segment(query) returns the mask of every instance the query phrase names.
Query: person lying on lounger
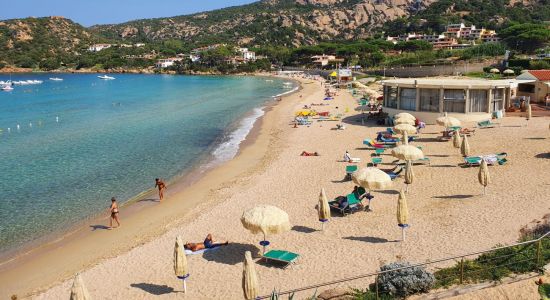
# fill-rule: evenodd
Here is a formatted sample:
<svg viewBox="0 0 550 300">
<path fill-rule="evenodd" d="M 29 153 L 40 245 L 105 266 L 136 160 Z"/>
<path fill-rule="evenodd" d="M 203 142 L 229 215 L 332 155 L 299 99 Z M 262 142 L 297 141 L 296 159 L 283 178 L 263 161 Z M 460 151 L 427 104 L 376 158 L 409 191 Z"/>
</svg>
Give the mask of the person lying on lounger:
<svg viewBox="0 0 550 300">
<path fill-rule="evenodd" d="M 208 234 L 203 243 L 189 243 L 189 242 L 184 245 L 184 249 L 190 250 L 194 252 L 197 251 L 210 248 L 214 248 L 220 246 L 226 246 L 230 242 L 226 241 L 225 243 L 214 243 L 213 239 L 211 234 Z"/>
<path fill-rule="evenodd" d="M 319 156 L 318 152 L 308 152 L 304 151 L 299 155 L 302 156 Z"/>
</svg>

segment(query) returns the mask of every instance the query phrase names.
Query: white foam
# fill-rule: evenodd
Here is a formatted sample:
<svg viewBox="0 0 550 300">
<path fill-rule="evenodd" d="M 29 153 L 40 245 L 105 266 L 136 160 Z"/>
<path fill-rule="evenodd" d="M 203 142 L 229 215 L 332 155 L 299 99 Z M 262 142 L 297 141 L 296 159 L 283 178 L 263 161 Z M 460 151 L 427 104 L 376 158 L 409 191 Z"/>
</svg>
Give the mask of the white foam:
<svg viewBox="0 0 550 300">
<path fill-rule="evenodd" d="M 294 92 L 298 90 L 299 88 L 299 86 L 294 87 L 292 90 L 276 95 L 272 97 L 280 97 Z"/>
<path fill-rule="evenodd" d="M 220 144 L 217 148 L 213 150 L 212 154 L 215 158 L 215 163 L 227 161 L 235 157 L 239 150 L 240 145 L 246 138 L 252 129 L 256 121 L 265 113 L 262 106 L 262 108 L 256 108 L 252 111 L 250 115 L 242 119 L 239 124 L 237 128 L 228 135 L 227 139 Z"/>
</svg>

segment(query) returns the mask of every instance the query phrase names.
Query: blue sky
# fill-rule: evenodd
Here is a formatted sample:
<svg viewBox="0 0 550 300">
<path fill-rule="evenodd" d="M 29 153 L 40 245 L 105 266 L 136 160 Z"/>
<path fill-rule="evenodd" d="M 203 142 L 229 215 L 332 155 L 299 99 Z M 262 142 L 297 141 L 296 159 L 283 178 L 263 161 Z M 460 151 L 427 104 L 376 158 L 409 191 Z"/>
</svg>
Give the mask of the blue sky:
<svg viewBox="0 0 550 300">
<path fill-rule="evenodd" d="M 119 23 L 131 20 L 146 18 L 165 17 L 187 14 L 231 6 L 240 5 L 255 2 L 257 0 L 137 0 L 0 0 L 0 20 L 16 18 L 22 18 L 32 16 L 36 17 L 49 16 L 53 15 L 66 17 L 85 26 L 89 26 L 97 24 Z"/>
</svg>

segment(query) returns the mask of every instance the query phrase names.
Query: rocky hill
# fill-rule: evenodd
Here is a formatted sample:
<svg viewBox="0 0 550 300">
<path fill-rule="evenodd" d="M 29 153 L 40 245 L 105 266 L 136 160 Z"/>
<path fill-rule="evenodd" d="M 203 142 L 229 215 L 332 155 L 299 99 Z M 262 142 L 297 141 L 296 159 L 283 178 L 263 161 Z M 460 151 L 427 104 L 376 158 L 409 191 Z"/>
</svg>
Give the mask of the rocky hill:
<svg viewBox="0 0 550 300">
<path fill-rule="evenodd" d="M 322 40 L 338 39 L 342 40 L 362 38 L 371 35 L 372 29 L 381 25 L 386 21 L 406 16 L 433 3 L 436 0 L 270 0 L 265 0 L 255 3 L 185 16 L 134 21 L 116 25 L 106 25 L 91 27 L 92 31 L 108 38 L 119 38 L 135 41 L 150 41 L 172 39 L 178 39 L 193 42 L 200 41 L 204 43 L 221 42 L 234 42 L 245 45 L 253 45 L 276 44 L 286 46 L 296 46 L 306 44 L 314 44 Z"/>
</svg>

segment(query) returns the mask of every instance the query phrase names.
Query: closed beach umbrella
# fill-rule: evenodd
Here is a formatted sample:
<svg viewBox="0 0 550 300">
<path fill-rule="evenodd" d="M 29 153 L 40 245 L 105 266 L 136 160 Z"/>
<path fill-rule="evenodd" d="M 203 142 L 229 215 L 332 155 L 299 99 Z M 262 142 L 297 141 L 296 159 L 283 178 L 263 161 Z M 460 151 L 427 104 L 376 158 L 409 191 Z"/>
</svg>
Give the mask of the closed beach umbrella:
<svg viewBox="0 0 550 300">
<path fill-rule="evenodd" d="M 415 176 L 413 170 L 413 164 L 411 160 L 408 160 L 406 163 L 405 176 L 406 192 L 408 192 L 408 187 L 410 183 L 411 185 L 414 181 Z"/>
<path fill-rule="evenodd" d="M 319 220 L 322 224 L 322 228 L 324 231 L 324 223 L 328 221 L 329 221 L 330 217 L 331 217 L 330 213 L 330 209 L 328 201 L 324 188 L 320 191 L 318 207 Z"/>
<path fill-rule="evenodd" d="M 254 234 L 263 233 L 264 240 L 259 243 L 263 248 L 265 254 L 265 248 L 269 245 L 269 241 L 266 240 L 266 234 L 276 234 L 285 232 L 290 230 L 291 228 L 288 214 L 284 211 L 274 206 L 266 205 L 261 205 L 244 212 L 241 218 L 241 222 L 243 226 Z"/>
<path fill-rule="evenodd" d="M 417 147 L 410 145 L 406 144 L 404 145 L 400 145 L 392 149 L 391 153 L 393 157 L 395 157 L 399 159 L 407 161 L 410 160 L 416 160 L 423 159 L 424 157 L 423 152 L 419 149 Z"/>
<path fill-rule="evenodd" d="M 399 124 L 395 126 L 394 127 L 394 131 L 399 134 L 404 134 L 402 133 L 406 131 L 409 134 L 415 134 L 417 131 L 416 127 L 412 126 L 414 125 L 406 124 Z"/>
<path fill-rule="evenodd" d="M 462 140 L 461 149 L 461 154 L 465 157 L 469 156 L 470 152 L 470 148 L 468 140 L 466 135 L 465 134 Z"/>
<path fill-rule="evenodd" d="M 403 112 L 404 113 L 399 113 L 395 115 L 394 114 L 394 119 L 406 118 L 414 120 L 416 120 L 416 117 L 415 117 L 411 114 Z"/>
<path fill-rule="evenodd" d="M 446 128 L 456 126 L 461 126 L 461 124 L 460 120 L 456 119 L 457 118 L 447 116 L 447 113 L 445 113 L 445 115 L 436 119 L 436 122 L 438 125 L 446 127 Z"/>
<path fill-rule="evenodd" d="M 461 146 L 462 140 L 458 130 L 457 130 L 453 136 L 453 146 L 456 148 L 460 148 Z"/>
<path fill-rule="evenodd" d="M 383 171 L 377 168 L 373 167 L 367 167 L 355 172 L 353 176 L 352 175 L 353 182 L 360 186 L 369 190 L 376 190 L 385 189 L 390 187 L 392 183 L 391 179 L 389 175 Z"/>
<path fill-rule="evenodd" d="M 183 285 L 184 291 L 186 294 L 186 280 L 189 276 L 189 271 L 186 257 L 184 249 L 184 244 L 180 236 L 178 236 L 175 243 L 174 250 L 174 269 L 176 277 L 183 280 Z"/>
<path fill-rule="evenodd" d="M 249 300 L 256 299 L 259 293 L 259 287 L 257 275 L 252 258 L 251 251 L 245 251 L 245 257 L 243 269 L 243 275 L 242 286 L 245 298 Z"/>
<path fill-rule="evenodd" d="M 409 124 L 413 126 L 414 126 L 415 122 L 415 120 L 413 120 L 406 118 L 397 118 L 399 119 L 395 119 L 394 122 L 395 125 L 404 124 Z"/>
<path fill-rule="evenodd" d="M 490 175 L 487 163 L 483 158 L 482 161 L 480 165 L 478 176 L 478 180 L 480 184 L 484 187 L 484 196 L 486 193 L 486 188 L 487 186 L 490 182 Z"/>
<path fill-rule="evenodd" d="M 492 68 L 490 71 L 490 73 L 500 73 L 500 70 L 496 68 Z"/>
<path fill-rule="evenodd" d="M 402 241 L 406 240 L 405 239 L 405 228 L 409 226 L 408 221 L 408 214 L 409 216 L 408 210 L 407 203 L 404 191 L 402 189 L 399 193 L 397 209 L 397 216 L 398 226 L 401 227 L 402 231 Z"/>
<path fill-rule="evenodd" d="M 83 281 L 80 274 L 77 274 L 74 279 L 73 284 L 71 289 L 70 300 L 90 300 L 91 298 L 87 289 L 84 285 Z"/>
</svg>

